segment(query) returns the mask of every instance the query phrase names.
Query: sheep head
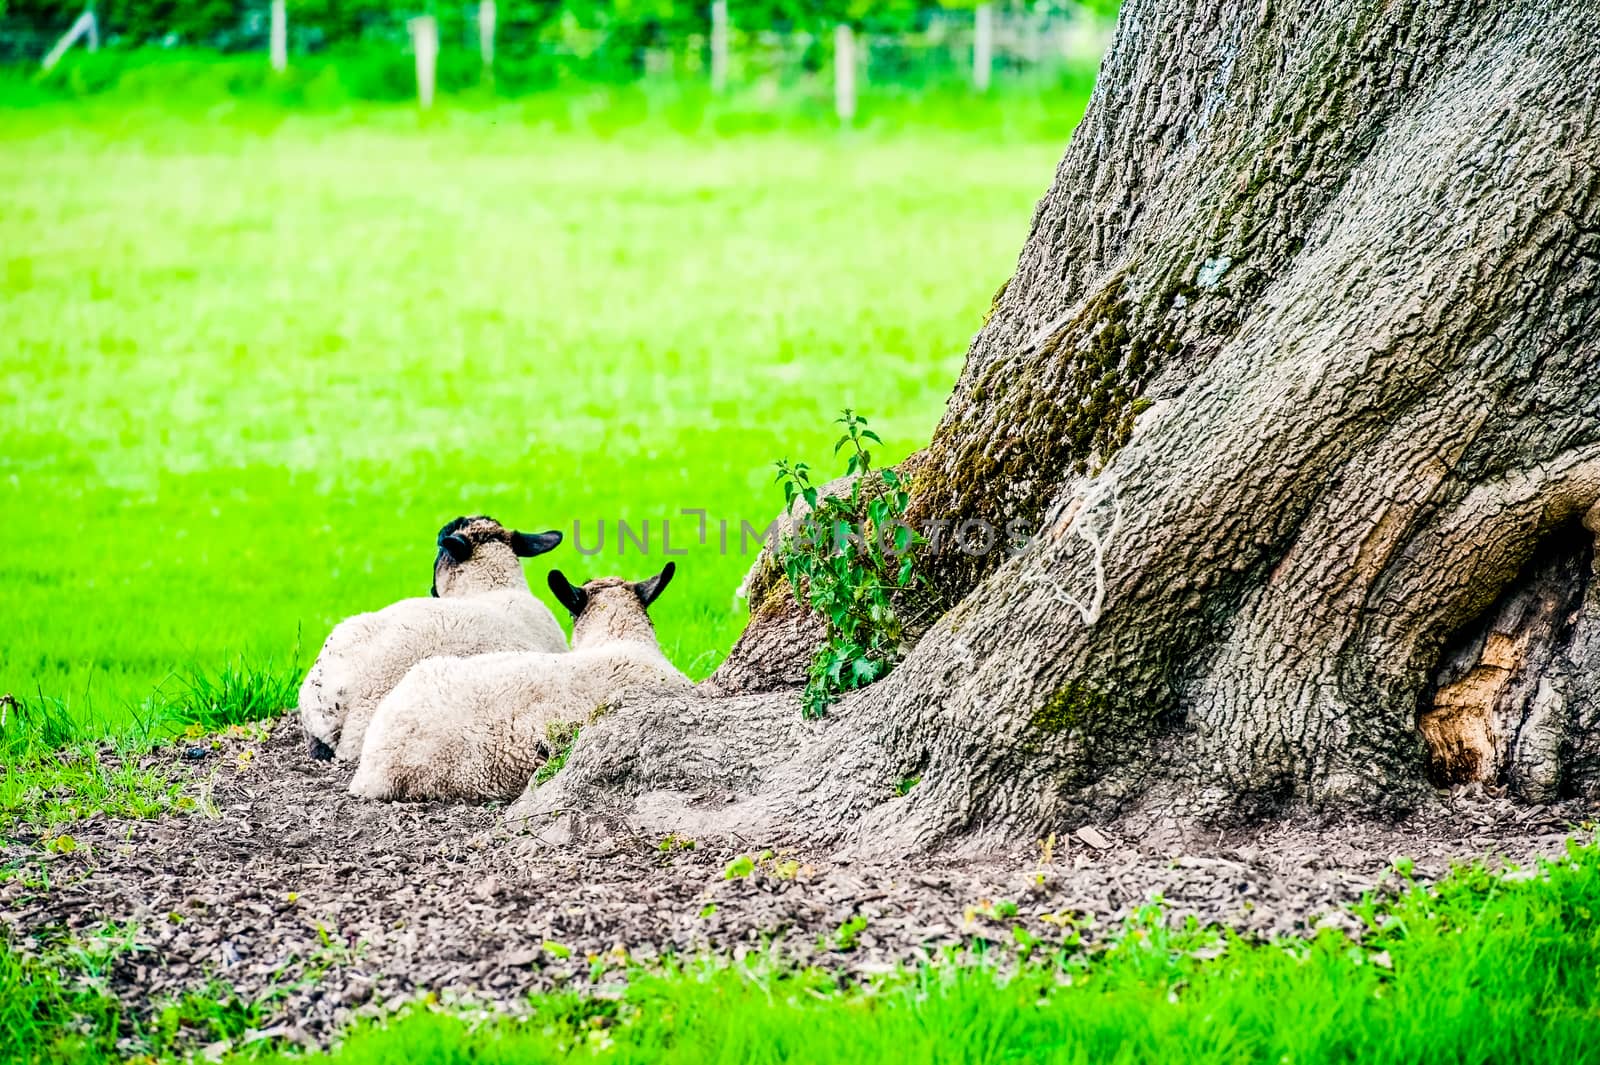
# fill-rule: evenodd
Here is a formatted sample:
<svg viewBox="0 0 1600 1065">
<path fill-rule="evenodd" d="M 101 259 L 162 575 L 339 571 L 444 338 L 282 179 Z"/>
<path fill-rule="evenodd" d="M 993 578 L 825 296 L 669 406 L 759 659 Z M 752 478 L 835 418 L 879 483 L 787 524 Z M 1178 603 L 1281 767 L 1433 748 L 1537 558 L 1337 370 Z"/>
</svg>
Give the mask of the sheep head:
<svg viewBox="0 0 1600 1065">
<path fill-rule="evenodd" d="M 536 556 L 555 548 L 562 540 L 561 532 L 526 533 L 509 529 L 487 516 L 458 517 L 441 528 L 437 540 L 439 550 L 434 565 L 434 578 L 430 594 L 435 597 L 461 596 L 506 588 L 527 587 L 519 559 Z"/>
<path fill-rule="evenodd" d="M 557 569 L 549 574 L 548 583 L 555 596 L 569 611 L 573 619 L 573 649 L 618 640 L 638 640 L 656 644 L 655 633 L 646 610 L 662 593 L 675 574 L 675 563 L 669 561 L 660 573 L 642 581 L 629 581 L 619 577 L 603 577 L 575 586 Z"/>
</svg>

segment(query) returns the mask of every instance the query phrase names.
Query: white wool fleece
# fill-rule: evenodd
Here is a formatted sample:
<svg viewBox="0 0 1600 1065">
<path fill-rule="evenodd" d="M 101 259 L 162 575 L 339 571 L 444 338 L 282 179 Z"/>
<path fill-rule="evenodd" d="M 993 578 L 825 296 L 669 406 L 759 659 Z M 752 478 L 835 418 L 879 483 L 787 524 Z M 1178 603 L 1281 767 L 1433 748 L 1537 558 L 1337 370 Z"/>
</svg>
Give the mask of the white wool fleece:
<svg viewBox="0 0 1600 1065">
<path fill-rule="evenodd" d="M 563 652 L 565 637 L 550 611 L 526 590 L 497 592 L 455 599 L 406 599 L 378 611 L 351 617 L 334 629 L 301 687 L 299 701 L 302 725 L 307 735 L 333 748 L 335 757 L 343 761 L 357 758 L 376 707 L 416 663 L 434 655 L 469 655 L 508 651 Z"/>
<path fill-rule="evenodd" d="M 587 722 L 600 710 L 652 690 L 688 689 L 690 682 L 655 648 L 637 644 L 618 645 L 557 655 L 514 653 L 428 659 L 413 668 L 381 703 L 368 730 L 350 792 L 365 798 L 408 800 L 441 799 L 483 800 L 516 798 L 552 752 L 546 743 L 551 725 Z"/>
<path fill-rule="evenodd" d="M 536 771 L 552 753 L 546 741 L 551 725 L 587 723 L 600 709 L 651 693 L 685 690 L 693 685 L 661 652 L 645 608 L 665 581 L 640 586 L 609 577 L 583 586 L 584 604 L 574 623 L 573 650 L 564 654 L 511 653 L 429 659 L 415 666 L 380 704 L 367 733 L 350 793 L 372 799 L 513 799 L 522 792 Z"/>
</svg>

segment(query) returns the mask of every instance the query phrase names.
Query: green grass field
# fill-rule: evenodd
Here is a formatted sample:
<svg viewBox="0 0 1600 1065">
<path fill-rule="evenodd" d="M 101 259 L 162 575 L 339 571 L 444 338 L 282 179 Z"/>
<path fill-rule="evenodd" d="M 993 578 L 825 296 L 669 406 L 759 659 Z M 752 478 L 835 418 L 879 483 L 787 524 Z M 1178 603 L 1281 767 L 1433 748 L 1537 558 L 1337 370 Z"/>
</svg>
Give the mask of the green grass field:
<svg viewBox="0 0 1600 1065">
<path fill-rule="evenodd" d="M 738 522 L 765 523 L 780 506 L 771 462 L 788 455 L 826 467 L 839 407 L 867 412 L 895 459 L 927 438 L 993 291 L 1009 274 L 1038 197 L 1085 102 L 1088 76 L 1048 92 L 975 100 L 866 98 L 859 129 L 838 131 L 819 100 L 710 102 L 691 93 L 612 87 L 506 101 L 450 100 L 435 113 L 349 100 L 327 69 L 272 88 L 254 71 L 243 95 L 217 89 L 233 68 L 211 61 L 157 68 L 111 58 L 67 67 L 50 85 L 0 77 L 0 409 L 0 688 L 27 701 L 0 729 L 0 834 L 88 815 L 147 817 L 197 804 L 154 770 L 44 755 L 41 749 L 109 732 L 126 738 L 188 722 L 205 729 L 282 706 L 328 629 L 343 616 L 427 591 L 436 527 L 460 513 L 488 512 L 511 524 L 604 536 L 604 554 L 586 558 L 570 543 L 527 566 L 541 594 L 545 569 L 644 576 L 665 561 L 660 522 L 671 518 L 681 575 L 655 612 L 667 651 L 693 675 L 708 674 L 740 629 Z M 1020 972 L 952 962 L 843 988 L 835 974 L 711 959 L 634 972 L 621 999 L 570 993 L 535 998 L 531 1024 L 428 1008 L 354 1029 L 333 1058 L 352 1064 L 429 1061 L 1531 1062 L 1595 1060 L 1600 849 L 1586 841 L 1536 875 L 1504 880 L 1476 868 L 1393 901 L 1357 904 L 1366 932 L 1262 943 L 1213 929 L 1170 930 L 1153 909 L 1105 948 L 1033 956 L 1019 925 Z M 130 929 L 27 956 L 0 934 L 0 1061 L 175 1060 L 225 1042 L 240 1057 L 282 1054 L 282 1043 L 245 1041 L 273 1012 L 222 984 L 130 1011 L 111 992 L 111 969 L 133 949 Z M 617 521 L 651 522 L 651 552 L 618 555 Z M 702 546 L 685 507 L 707 511 L 714 535 Z M 736 531 L 726 554 L 713 530 L 725 518 Z"/>
<path fill-rule="evenodd" d="M 239 661 L 280 674 L 306 665 L 336 620 L 428 589 L 435 529 L 456 514 L 485 512 L 524 528 L 580 528 L 590 549 L 605 522 L 604 554 L 584 558 L 570 543 L 527 566 L 541 593 L 545 569 L 642 576 L 663 564 L 660 521 L 670 519 L 681 575 L 655 612 L 665 648 L 692 675 L 708 674 L 743 624 L 731 597 L 749 561 L 736 550 L 739 520 L 764 525 L 781 505 L 771 466 L 782 455 L 831 464 L 832 418 L 847 404 L 870 415 L 896 458 L 926 439 L 994 289 L 1008 276 L 1038 198 L 1086 98 L 1068 89 L 1025 108 L 1056 119 L 1015 128 L 938 110 L 839 132 L 803 107 L 765 132 L 723 133 L 716 109 L 627 90 L 417 113 L 407 106 L 352 104 L 310 113 L 226 98 L 180 108 L 149 99 L 34 99 L 0 113 L 0 521 L 7 534 L 0 693 L 64 704 L 95 732 L 154 720 L 186 691 L 186 675 Z M 651 522 L 651 555 L 618 554 L 616 521 Z M 706 547 L 683 508 L 705 509 L 714 525 Z M 729 554 L 717 548 L 716 521 L 735 530 Z"/>
</svg>

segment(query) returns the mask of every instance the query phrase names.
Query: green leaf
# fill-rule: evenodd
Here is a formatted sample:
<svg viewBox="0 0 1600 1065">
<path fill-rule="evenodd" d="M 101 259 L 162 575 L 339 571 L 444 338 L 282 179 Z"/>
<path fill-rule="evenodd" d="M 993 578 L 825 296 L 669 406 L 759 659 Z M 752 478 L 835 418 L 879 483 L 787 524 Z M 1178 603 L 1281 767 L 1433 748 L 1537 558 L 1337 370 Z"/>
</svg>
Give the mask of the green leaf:
<svg viewBox="0 0 1600 1065">
<path fill-rule="evenodd" d="M 851 678 L 854 686 L 861 686 L 870 683 L 878 678 L 882 667 L 879 663 L 870 659 L 862 658 L 853 662 L 851 666 Z"/>
</svg>

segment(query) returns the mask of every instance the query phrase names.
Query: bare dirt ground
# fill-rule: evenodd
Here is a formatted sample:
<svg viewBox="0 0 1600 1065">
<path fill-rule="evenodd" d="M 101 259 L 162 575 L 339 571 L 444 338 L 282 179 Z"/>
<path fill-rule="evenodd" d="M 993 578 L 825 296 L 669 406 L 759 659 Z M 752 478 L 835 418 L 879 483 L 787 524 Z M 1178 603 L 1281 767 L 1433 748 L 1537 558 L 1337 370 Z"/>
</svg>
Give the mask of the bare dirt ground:
<svg viewBox="0 0 1600 1065">
<path fill-rule="evenodd" d="M 1357 925 L 1337 908 L 1369 890 L 1399 887 L 1390 862 L 1411 857 L 1418 880 L 1441 876 L 1454 861 L 1480 856 L 1513 862 L 1556 852 L 1587 810 L 1514 805 L 1491 797 L 1458 795 L 1397 824 L 1328 821 L 1277 823 L 1177 845 L 1089 832 L 1000 858 L 869 865 L 786 851 L 765 858 L 759 839 L 738 848 L 677 840 L 618 840 L 584 852 L 555 850 L 505 830 L 497 807 L 371 804 L 344 793 L 348 769 L 308 759 L 296 722 L 284 718 L 264 741 L 244 737 L 161 749 L 143 760 L 164 765 L 203 799 L 200 811 L 146 822 L 96 816 L 61 828 L 78 846 L 70 853 L 48 853 L 36 844 L 11 846 L 6 861 L 24 860 L 24 873 L 0 883 L 0 918 L 23 950 L 65 933 L 88 933 L 110 922 L 135 922 L 137 947 L 113 969 L 113 987 L 134 1009 L 220 979 L 248 998 L 272 997 L 272 1035 L 324 1044 L 354 1017 L 390 1010 L 422 994 L 514 1009 L 530 991 L 561 985 L 616 991 L 629 961 L 713 951 L 737 955 L 766 950 L 862 976 L 985 940 L 1007 951 L 1018 923 L 1048 943 L 1105 932 L 1159 893 L 1174 920 L 1190 916 L 1265 935 L 1305 933 L 1320 924 Z M 748 877 L 725 875 L 742 854 L 753 859 Z M 839 929 L 856 917 L 867 920 L 853 943 Z"/>
</svg>

